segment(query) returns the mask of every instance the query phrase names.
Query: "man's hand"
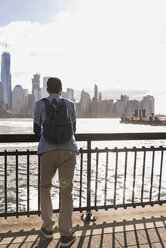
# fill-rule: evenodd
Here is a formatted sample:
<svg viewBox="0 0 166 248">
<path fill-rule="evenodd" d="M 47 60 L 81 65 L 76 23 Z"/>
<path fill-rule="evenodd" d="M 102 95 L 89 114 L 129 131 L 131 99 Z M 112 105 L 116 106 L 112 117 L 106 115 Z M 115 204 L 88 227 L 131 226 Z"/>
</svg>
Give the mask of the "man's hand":
<svg viewBox="0 0 166 248">
<path fill-rule="evenodd" d="M 34 129 L 33 130 L 36 136 L 40 136 L 41 132 L 41 128 L 38 124 L 34 123 Z"/>
</svg>

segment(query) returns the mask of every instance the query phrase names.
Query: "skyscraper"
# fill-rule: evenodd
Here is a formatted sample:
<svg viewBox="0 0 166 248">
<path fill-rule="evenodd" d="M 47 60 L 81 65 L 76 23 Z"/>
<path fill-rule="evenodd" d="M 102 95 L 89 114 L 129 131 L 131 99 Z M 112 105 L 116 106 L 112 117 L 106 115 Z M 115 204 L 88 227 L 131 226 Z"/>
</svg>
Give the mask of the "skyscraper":
<svg viewBox="0 0 166 248">
<path fill-rule="evenodd" d="M 4 52 L 2 55 L 1 66 L 1 81 L 3 85 L 4 91 L 4 99 L 5 107 L 6 109 L 10 108 L 12 104 L 11 103 L 11 82 L 10 65 L 10 54 L 8 52 Z"/>
<path fill-rule="evenodd" d="M 25 107 L 24 100 L 24 91 L 21 85 L 16 85 L 13 90 L 13 95 L 12 93 L 13 99 L 13 110 L 14 114 L 24 114 Z"/>
<path fill-rule="evenodd" d="M 74 101 L 74 90 L 70 88 L 67 88 L 67 93 L 66 98 L 69 100 Z"/>
<path fill-rule="evenodd" d="M 151 116 L 152 113 L 155 114 L 154 103 L 154 97 L 149 95 L 145 96 L 144 95 L 142 102 L 142 110 L 146 111 L 145 112 L 146 117 L 147 116 Z"/>
<path fill-rule="evenodd" d="M 94 97 L 98 102 L 98 87 L 95 83 L 94 88 Z"/>
<path fill-rule="evenodd" d="M 34 76 L 33 74 L 32 83 L 32 93 L 35 97 L 35 101 L 37 101 L 41 98 L 41 94 L 40 81 L 40 75 L 39 74 L 35 74 Z"/>
<path fill-rule="evenodd" d="M 47 80 L 50 78 L 48 77 L 43 77 L 43 83 L 42 94 L 42 98 L 48 97 L 48 93 L 46 89 L 47 87 Z"/>
<path fill-rule="evenodd" d="M 4 90 L 3 85 L 0 81 L 0 114 L 4 112 Z"/>
</svg>

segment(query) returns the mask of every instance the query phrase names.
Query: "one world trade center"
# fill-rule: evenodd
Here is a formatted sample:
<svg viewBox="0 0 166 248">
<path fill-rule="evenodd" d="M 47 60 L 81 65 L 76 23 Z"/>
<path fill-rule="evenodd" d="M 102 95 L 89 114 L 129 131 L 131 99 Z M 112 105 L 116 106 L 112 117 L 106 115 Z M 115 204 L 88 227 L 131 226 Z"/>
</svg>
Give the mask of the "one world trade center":
<svg viewBox="0 0 166 248">
<path fill-rule="evenodd" d="M 6 108 L 6 110 L 10 108 L 11 108 L 12 103 L 11 102 L 11 82 L 10 65 L 10 54 L 8 52 L 4 52 L 2 55 L 1 66 L 1 81 L 3 85 L 4 93 L 4 101 Z"/>
</svg>

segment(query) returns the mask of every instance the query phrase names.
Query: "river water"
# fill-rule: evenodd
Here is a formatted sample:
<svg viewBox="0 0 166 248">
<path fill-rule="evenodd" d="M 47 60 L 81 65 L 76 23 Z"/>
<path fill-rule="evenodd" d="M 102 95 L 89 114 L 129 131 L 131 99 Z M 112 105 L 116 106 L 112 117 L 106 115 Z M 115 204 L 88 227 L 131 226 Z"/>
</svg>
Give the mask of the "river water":
<svg viewBox="0 0 166 248">
<path fill-rule="evenodd" d="M 166 126 L 155 126 L 128 124 L 124 124 L 120 123 L 120 119 L 108 118 L 80 118 L 82 119 L 77 119 L 77 133 L 114 133 L 133 132 L 165 132 L 166 130 Z M 33 120 L 29 118 L 14 118 L 12 119 L 0 119 L 0 134 L 21 134 L 19 133 L 25 134 L 29 133 L 29 134 L 33 133 Z"/>
<path fill-rule="evenodd" d="M 77 133 L 122 133 L 157 132 L 166 132 L 166 127 L 162 126 L 135 125 L 129 124 L 121 124 L 119 119 L 111 119 L 107 118 L 99 119 L 77 119 Z M 29 134 L 33 133 L 33 119 L 0 119 L 0 134 Z M 93 142 L 92 147 L 106 148 L 104 147 L 112 148 L 116 147 L 121 148 L 126 147 L 131 148 L 134 146 L 139 147 L 162 146 L 166 146 L 166 140 L 153 141 L 147 140 L 149 141 L 115 141 Z M 19 161 L 19 174 L 18 178 L 19 190 L 19 210 L 25 210 L 26 208 L 27 191 L 26 186 L 27 160 L 26 156 L 20 156 Z M 15 210 L 15 156 L 9 156 L 8 159 L 7 178 L 8 196 L 8 210 L 11 211 Z M 37 210 L 37 189 L 38 179 L 37 156 L 30 156 L 30 209 Z M 104 199 L 105 181 L 106 153 L 99 155 L 98 195 L 97 202 L 98 205 L 103 205 Z M 115 164 L 115 154 L 109 154 L 107 181 L 107 194 L 106 198 L 107 204 L 111 204 L 114 197 L 114 193 L 112 189 L 114 182 L 115 167 L 111 165 Z M 122 203 L 123 186 L 124 176 L 124 152 L 119 157 L 118 167 L 117 198 L 117 203 Z M 0 151 L 14 151 L 17 149 L 20 151 L 26 151 L 28 148 L 31 152 L 37 149 L 37 143 L 1 144 L 0 142 Z M 143 162 L 143 153 L 137 156 L 137 167 L 136 172 L 137 176 L 135 188 L 135 200 L 140 200 L 142 170 Z M 74 206 L 78 207 L 79 203 L 80 181 L 80 155 L 77 158 L 77 164 L 75 172 L 73 194 L 74 202 Z M 132 180 L 129 179 L 133 174 L 133 169 L 134 159 L 133 154 L 130 154 L 128 159 L 129 163 L 127 180 L 126 185 L 126 202 L 130 202 L 132 193 Z M 4 157 L 0 157 L 0 212 L 4 212 Z M 160 154 L 156 154 L 154 168 L 153 193 L 152 197 L 156 200 L 158 191 L 159 172 Z M 145 174 L 145 189 L 144 200 L 148 199 L 149 195 L 150 175 L 152 163 L 151 158 L 151 153 L 147 154 L 147 164 Z M 87 178 L 86 163 L 86 155 L 83 158 L 83 174 L 82 197 L 82 206 L 86 205 L 86 182 Z M 92 154 L 92 205 L 94 201 L 94 195 L 96 168 L 96 154 Z M 164 196 L 166 188 L 166 165 L 163 169 L 161 196 Z M 53 182 L 52 196 L 56 199 L 56 196 L 59 190 L 59 186 L 57 182 L 57 174 Z M 57 208 L 59 204 L 58 200 L 53 200 L 53 207 Z M 78 142 L 78 148 L 85 147 L 86 143 L 82 142 Z"/>
</svg>

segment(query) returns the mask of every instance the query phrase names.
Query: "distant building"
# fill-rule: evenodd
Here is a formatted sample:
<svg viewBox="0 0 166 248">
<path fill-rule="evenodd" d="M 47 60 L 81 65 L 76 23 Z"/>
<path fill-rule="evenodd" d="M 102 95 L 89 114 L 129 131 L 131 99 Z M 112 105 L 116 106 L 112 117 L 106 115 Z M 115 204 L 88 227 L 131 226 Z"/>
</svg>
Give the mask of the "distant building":
<svg viewBox="0 0 166 248">
<path fill-rule="evenodd" d="M 124 103 L 125 107 L 125 114 L 127 111 L 127 106 L 129 99 L 130 98 L 126 95 L 121 95 L 121 99 Z"/>
<path fill-rule="evenodd" d="M 121 95 L 121 100 L 125 102 L 125 105 L 127 105 L 128 100 L 129 102 L 129 97 L 126 95 Z"/>
<path fill-rule="evenodd" d="M 114 111 L 114 100 L 112 99 L 107 100 L 103 101 L 103 108 L 105 116 L 112 116 Z"/>
<path fill-rule="evenodd" d="M 41 97 L 40 81 L 40 75 L 39 74 L 35 74 L 34 76 L 33 74 L 32 83 L 32 93 L 35 97 L 35 101 L 38 101 Z"/>
<path fill-rule="evenodd" d="M 23 89 L 24 93 L 24 103 L 26 107 L 28 104 L 28 89 Z"/>
<path fill-rule="evenodd" d="M 32 117 L 34 112 L 35 102 L 35 96 L 32 94 L 28 94 L 28 108 L 27 115 L 30 117 Z"/>
<path fill-rule="evenodd" d="M 152 116 L 150 115 L 155 114 L 154 105 L 154 97 L 149 95 L 145 96 L 144 95 L 142 102 L 141 101 L 142 107 L 142 111 L 144 111 L 146 117 L 147 116 Z"/>
<path fill-rule="evenodd" d="M 21 85 L 16 85 L 13 90 L 12 96 L 13 108 L 13 114 L 18 115 L 24 115 L 25 113 L 25 104 L 24 95 L 24 91 Z"/>
<path fill-rule="evenodd" d="M 4 52 L 2 55 L 1 66 L 1 81 L 3 85 L 4 93 L 4 100 L 6 111 L 9 107 L 10 109 L 12 105 L 11 96 L 11 81 L 10 64 L 10 54 L 8 52 Z"/>
<path fill-rule="evenodd" d="M 89 111 L 90 117 L 98 117 L 99 111 L 99 106 L 98 99 L 99 101 L 98 91 L 98 87 L 95 83 L 94 88 L 94 98 L 93 96 L 92 100 L 89 105 Z"/>
<path fill-rule="evenodd" d="M 67 97 L 67 93 L 63 91 L 62 92 L 62 98 L 66 99 Z"/>
<path fill-rule="evenodd" d="M 24 93 L 24 101 L 25 111 L 25 115 L 24 113 L 25 117 L 28 117 L 28 89 L 23 89 Z"/>
<path fill-rule="evenodd" d="M 73 101 L 74 102 L 75 101 L 74 96 L 74 90 L 70 88 L 67 88 L 66 97 L 67 99 Z"/>
<path fill-rule="evenodd" d="M 0 82 L 0 114 L 2 114 L 3 113 L 5 109 L 4 98 L 4 90 L 2 82 Z"/>
<path fill-rule="evenodd" d="M 130 116 L 136 115 L 137 118 L 138 116 L 139 111 L 141 108 L 141 102 L 137 100 L 129 100 L 127 106 L 127 115 Z"/>
<path fill-rule="evenodd" d="M 88 93 L 83 90 L 82 90 L 81 94 L 81 98 L 79 104 L 77 104 L 77 113 L 78 117 L 85 117 L 89 116 L 90 112 L 90 109 L 89 109 L 91 101 L 90 96 Z"/>
<path fill-rule="evenodd" d="M 98 117 L 98 111 L 99 113 L 98 108 L 98 102 L 96 98 L 97 97 L 93 97 L 92 101 L 91 102 L 89 108 L 91 118 L 92 117 Z"/>
<path fill-rule="evenodd" d="M 102 100 L 102 94 L 103 93 L 99 92 L 99 104 Z"/>
<path fill-rule="evenodd" d="M 41 93 L 41 97 L 44 98 L 48 97 L 48 93 L 46 89 L 47 87 L 47 82 L 49 78 L 50 77 L 43 77 L 43 87 Z"/>
<path fill-rule="evenodd" d="M 115 113 L 119 115 L 123 115 L 125 112 L 125 104 L 124 100 L 120 100 L 118 99 L 115 104 Z"/>
<path fill-rule="evenodd" d="M 113 116 L 114 106 L 114 100 L 110 99 L 111 100 L 104 100 L 99 102 L 98 109 L 98 116 L 101 117 L 111 117 Z"/>
<path fill-rule="evenodd" d="M 98 102 L 98 87 L 95 83 L 94 88 L 94 97 Z"/>
</svg>

